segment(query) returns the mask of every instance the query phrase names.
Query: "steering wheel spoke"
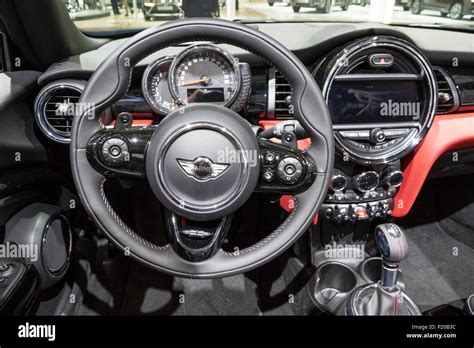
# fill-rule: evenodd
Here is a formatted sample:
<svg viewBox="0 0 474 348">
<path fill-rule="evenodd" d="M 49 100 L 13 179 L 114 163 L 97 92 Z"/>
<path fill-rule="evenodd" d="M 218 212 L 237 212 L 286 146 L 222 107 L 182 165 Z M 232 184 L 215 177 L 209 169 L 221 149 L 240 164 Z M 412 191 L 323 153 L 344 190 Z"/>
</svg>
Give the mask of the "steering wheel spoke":
<svg viewBox="0 0 474 348">
<path fill-rule="evenodd" d="M 261 156 L 260 171 L 260 177 L 256 192 L 261 192 L 287 194 L 297 194 L 306 191 L 314 181 L 317 173 L 315 165 L 310 156 L 300 150 L 264 139 L 259 139 L 259 147 Z"/>
<path fill-rule="evenodd" d="M 167 231 L 170 244 L 175 252 L 181 257 L 192 262 L 198 262 L 209 258 L 216 254 L 220 248 L 230 228 L 233 216 L 232 214 L 213 222 L 194 222 L 181 217 L 167 209 L 165 215 L 167 227 Z"/>
<path fill-rule="evenodd" d="M 87 147 L 87 156 L 88 160 L 95 169 L 106 177 L 134 178 L 145 179 L 146 177 L 145 160 L 147 145 L 151 138 L 156 127 L 152 126 L 150 127 L 135 127 L 119 129 L 104 129 L 92 136 Z"/>
</svg>

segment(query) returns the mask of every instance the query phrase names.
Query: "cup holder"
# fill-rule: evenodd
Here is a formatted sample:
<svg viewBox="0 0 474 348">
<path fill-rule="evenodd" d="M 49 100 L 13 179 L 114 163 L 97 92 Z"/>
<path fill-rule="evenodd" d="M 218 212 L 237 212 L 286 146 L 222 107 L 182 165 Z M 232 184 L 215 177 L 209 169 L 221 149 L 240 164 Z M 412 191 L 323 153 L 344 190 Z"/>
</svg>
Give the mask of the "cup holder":
<svg viewBox="0 0 474 348">
<path fill-rule="evenodd" d="M 314 297 L 315 296 L 317 302 L 325 309 L 332 312 L 356 287 L 358 283 L 357 277 L 354 271 L 349 267 L 341 263 L 335 262 L 328 262 L 320 266 L 316 272 Z"/>
<path fill-rule="evenodd" d="M 369 283 L 374 283 L 378 282 L 381 278 L 382 260 L 382 258 L 378 257 L 371 257 L 373 258 L 366 259 L 361 265 L 361 274 L 364 280 L 368 282 Z"/>
<path fill-rule="evenodd" d="M 381 280 L 382 258 L 378 257 L 373 257 L 365 260 L 360 266 L 359 270 L 362 277 L 365 282 L 370 283 L 375 283 Z M 400 269 L 398 275 L 398 280 L 397 284 L 404 292 L 405 286 L 403 275 Z"/>
</svg>

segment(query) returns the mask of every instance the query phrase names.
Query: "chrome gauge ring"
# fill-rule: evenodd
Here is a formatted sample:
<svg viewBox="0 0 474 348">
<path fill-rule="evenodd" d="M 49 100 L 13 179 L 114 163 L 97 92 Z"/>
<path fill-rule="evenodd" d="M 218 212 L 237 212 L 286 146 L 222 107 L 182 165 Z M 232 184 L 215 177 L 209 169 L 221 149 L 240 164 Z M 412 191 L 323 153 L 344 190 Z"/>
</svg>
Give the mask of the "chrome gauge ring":
<svg viewBox="0 0 474 348">
<path fill-rule="evenodd" d="M 182 105 L 205 102 L 227 107 L 231 105 L 239 95 L 241 84 L 241 80 L 238 60 L 229 53 L 221 48 L 214 45 L 196 45 L 184 51 L 174 59 L 170 69 L 169 80 L 169 84 L 172 96 Z"/>
</svg>

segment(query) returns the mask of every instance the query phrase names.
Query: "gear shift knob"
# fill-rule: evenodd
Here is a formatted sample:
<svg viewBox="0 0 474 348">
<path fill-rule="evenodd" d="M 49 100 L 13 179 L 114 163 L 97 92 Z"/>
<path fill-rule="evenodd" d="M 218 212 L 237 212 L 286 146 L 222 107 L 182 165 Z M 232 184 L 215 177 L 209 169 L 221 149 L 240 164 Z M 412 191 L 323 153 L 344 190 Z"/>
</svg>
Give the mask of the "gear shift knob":
<svg viewBox="0 0 474 348">
<path fill-rule="evenodd" d="M 398 225 L 391 223 L 385 223 L 377 226 L 375 230 L 375 237 L 376 243 L 382 255 L 384 262 L 388 264 L 397 265 L 402 261 L 407 258 L 409 251 L 408 244 L 403 231 Z"/>
<path fill-rule="evenodd" d="M 363 285 L 353 291 L 351 295 L 343 304 L 341 308 L 341 312 L 347 315 L 421 315 L 420 311 L 414 302 L 397 284 L 399 272 L 399 263 L 408 257 L 408 244 L 402 229 L 397 225 L 389 223 L 378 225 L 375 229 L 375 241 L 382 255 L 383 260 L 380 281 Z"/>
<path fill-rule="evenodd" d="M 384 290 L 391 293 L 398 290 L 397 284 L 398 276 L 399 263 L 408 257 L 408 244 L 403 231 L 398 225 L 391 223 L 384 224 L 378 225 L 375 230 L 375 241 L 382 255 L 383 260 L 380 285 Z"/>
</svg>

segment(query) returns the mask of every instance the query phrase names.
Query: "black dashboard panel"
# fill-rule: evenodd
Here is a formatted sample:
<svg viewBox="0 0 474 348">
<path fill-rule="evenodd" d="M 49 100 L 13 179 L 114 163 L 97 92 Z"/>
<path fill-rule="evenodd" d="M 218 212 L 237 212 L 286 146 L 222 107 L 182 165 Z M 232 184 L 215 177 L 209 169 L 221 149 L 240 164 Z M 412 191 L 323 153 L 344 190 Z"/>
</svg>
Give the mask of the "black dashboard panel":
<svg viewBox="0 0 474 348">
<path fill-rule="evenodd" d="M 451 75 L 458 88 L 460 96 L 460 104 L 464 106 L 470 106 L 469 110 L 470 109 L 474 109 L 474 68 L 449 68 L 448 71 Z"/>
<path fill-rule="evenodd" d="M 131 90 L 111 107 L 112 112 L 115 116 L 122 112 L 126 112 L 134 114 L 150 114 L 151 116 L 152 110 L 150 106 L 149 106 L 144 97 L 142 91 L 138 88 L 136 88 Z"/>
<path fill-rule="evenodd" d="M 453 57 L 457 58 L 460 66 L 474 66 L 472 55 L 474 48 L 472 41 L 472 34 L 448 30 L 414 27 L 391 26 L 373 23 L 355 23 L 351 24 L 323 23 L 260 23 L 251 25 L 267 34 L 283 44 L 291 50 L 305 63 L 310 67 L 320 58 L 335 48 L 362 37 L 378 35 L 386 35 L 395 36 L 409 41 L 421 49 L 433 65 L 444 65 L 451 66 Z M 96 50 L 90 51 L 76 56 L 70 57 L 50 67 L 38 80 L 39 85 L 43 85 L 52 80 L 63 78 L 85 78 L 93 73 L 104 59 L 127 39 L 120 39 L 108 42 Z M 263 65 L 260 59 L 244 50 L 227 45 L 221 45 L 231 53 L 241 60 L 247 62 L 253 66 Z M 161 50 L 143 61 L 138 65 L 145 66 L 162 56 L 175 55 L 182 51 L 186 46 L 176 46 Z M 439 46 L 439 42 L 443 42 L 443 46 Z"/>
</svg>

